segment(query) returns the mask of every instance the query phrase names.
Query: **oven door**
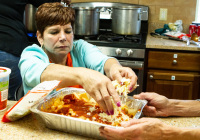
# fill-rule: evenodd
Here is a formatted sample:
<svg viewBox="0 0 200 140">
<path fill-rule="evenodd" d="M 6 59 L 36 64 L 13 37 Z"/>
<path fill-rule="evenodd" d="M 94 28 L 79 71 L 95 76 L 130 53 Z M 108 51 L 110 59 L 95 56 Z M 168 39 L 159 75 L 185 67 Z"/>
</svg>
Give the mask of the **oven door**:
<svg viewBox="0 0 200 140">
<path fill-rule="evenodd" d="M 129 97 L 130 96 L 141 93 L 143 90 L 143 82 L 144 66 L 144 61 L 140 61 L 128 60 L 119 60 L 118 58 L 118 60 L 122 66 L 127 67 L 129 67 L 134 71 L 138 78 L 137 84 L 139 85 L 133 92 L 129 93 Z"/>
</svg>

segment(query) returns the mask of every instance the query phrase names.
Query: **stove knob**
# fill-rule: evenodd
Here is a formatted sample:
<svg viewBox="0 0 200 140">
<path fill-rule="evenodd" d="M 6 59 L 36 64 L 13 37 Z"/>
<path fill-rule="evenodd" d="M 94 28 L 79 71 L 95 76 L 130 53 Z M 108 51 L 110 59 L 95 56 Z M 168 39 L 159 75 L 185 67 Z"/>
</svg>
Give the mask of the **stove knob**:
<svg viewBox="0 0 200 140">
<path fill-rule="evenodd" d="M 118 50 L 117 48 L 115 52 L 118 56 L 119 55 L 123 52 L 120 51 L 122 50 L 118 48 Z"/>
<path fill-rule="evenodd" d="M 133 52 L 130 48 L 127 52 L 128 57 L 129 56 L 133 54 Z"/>
</svg>

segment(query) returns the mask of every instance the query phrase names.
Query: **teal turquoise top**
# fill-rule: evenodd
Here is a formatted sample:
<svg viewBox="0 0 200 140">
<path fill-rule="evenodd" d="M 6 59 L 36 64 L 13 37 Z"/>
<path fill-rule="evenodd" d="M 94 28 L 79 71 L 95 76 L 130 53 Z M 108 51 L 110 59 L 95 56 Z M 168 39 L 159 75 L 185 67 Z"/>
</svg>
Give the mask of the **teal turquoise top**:
<svg viewBox="0 0 200 140">
<path fill-rule="evenodd" d="M 23 82 L 24 92 L 25 94 L 34 87 L 40 83 L 40 76 L 47 66 L 51 64 L 47 55 L 40 46 L 34 44 L 30 46 L 29 46 L 23 50 L 19 64 L 19 69 L 20 69 Z M 73 43 L 73 46 L 71 52 L 70 52 L 72 60 L 73 67 L 83 67 L 95 70 L 100 72 L 104 74 L 104 65 L 107 60 L 107 59 L 111 58 L 101 53 L 99 49 L 95 46 L 83 40 L 78 40 Z"/>
</svg>

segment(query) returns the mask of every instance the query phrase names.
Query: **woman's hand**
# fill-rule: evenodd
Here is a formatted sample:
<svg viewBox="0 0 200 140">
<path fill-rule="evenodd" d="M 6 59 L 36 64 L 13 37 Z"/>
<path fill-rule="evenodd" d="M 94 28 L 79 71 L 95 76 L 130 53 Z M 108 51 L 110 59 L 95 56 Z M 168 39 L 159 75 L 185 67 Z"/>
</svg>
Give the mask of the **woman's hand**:
<svg viewBox="0 0 200 140">
<path fill-rule="evenodd" d="M 152 117 L 158 116 L 162 116 L 166 117 L 170 115 L 170 111 L 172 111 L 170 106 L 170 102 L 169 99 L 164 96 L 160 95 L 156 93 L 153 93 L 148 92 L 144 93 L 140 93 L 139 95 L 134 95 L 134 98 L 139 99 L 144 99 L 148 101 L 148 104 L 144 107 L 143 111 L 144 115 L 149 116 L 154 116 Z"/>
<path fill-rule="evenodd" d="M 178 128 L 173 127 L 163 124 L 159 119 L 147 118 L 143 118 L 141 119 L 133 119 L 127 122 L 125 122 L 121 125 L 126 128 L 117 129 L 108 127 L 100 127 L 99 131 L 101 136 L 104 137 L 109 140 L 147 140 L 145 139 L 151 140 L 155 140 L 160 139 L 164 140 L 169 139 L 176 137 L 176 134 L 180 133 L 178 132 Z"/>
<path fill-rule="evenodd" d="M 116 80 L 120 82 L 122 78 L 123 77 L 124 77 L 131 80 L 131 82 L 128 88 L 131 92 L 132 91 L 136 88 L 137 81 L 137 77 L 135 73 L 131 68 L 127 67 L 123 67 L 119 64 L 113 64 L 110 69 L 109 73 L 110 77 L 112 80 Z"/>
<path fill-rule="evenodd" d="M 109 115 L 113 115 L 114 113 L 114 109 L 111 101 L 111 97 L 112 97 L 115 103 L 119 106 L 120 106 L 120 99 L 113 85 L 112 84 L 111 80 L 107 77 L 99 72 L 89 69 L 84 69 L 84 67 L 81 71 L 83 72 L 79 74 L 81 75 L 80 77 L 82 82 L 81 83 L 81 84 L 86 91 L 88 93 L 94 98 L 102 109 Z"/>
</svg>

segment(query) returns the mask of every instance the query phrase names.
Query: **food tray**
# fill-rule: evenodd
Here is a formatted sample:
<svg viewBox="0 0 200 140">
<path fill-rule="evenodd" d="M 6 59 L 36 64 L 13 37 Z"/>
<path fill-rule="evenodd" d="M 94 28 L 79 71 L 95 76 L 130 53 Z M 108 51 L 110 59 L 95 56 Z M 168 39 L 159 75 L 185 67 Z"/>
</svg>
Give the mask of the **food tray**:
<svg viewBox="0 0 200 140">
<path fill-rule="evenodd" d="M 73 88 L 65 88 L 58 91 L 54 92 L 50 94 L 38 103 L 31 107 L 31 111 L 37 114 L 41 117 L 45 124 L 47 128 L 58 130 L 75 134 L 81 135 L 98 139 L 103 139 L 99 134 L 99 127 L 102 126 L 106 126 L 118 129 L 123 127 L 119 127 L 103 124 L 97 122 L 85 120 L 77 118 L 61 115 L 57 114 L 49 113 L 41 111 L 41 106 L 43 106 L 43 108 L 47 107 L 51 100 L 59 97 L 65 95 L 70 94 L 74 92 L 80 93 L 84 93 L 87 92 L 83 89 Z M 134 117 L 136 119 L 138 119 L 141 115 L 142 110 L 145 105 L 146 105 L 147 101 L 145 100 L 139 100 L 128 96 L 128 98 L 126 100 L 122 98 L 121 99 L 123 103 L 127 103 L 128 107 L 132 108 L 136 108 L 139 110 Z"/>
</svg>

